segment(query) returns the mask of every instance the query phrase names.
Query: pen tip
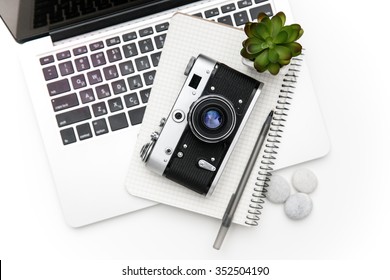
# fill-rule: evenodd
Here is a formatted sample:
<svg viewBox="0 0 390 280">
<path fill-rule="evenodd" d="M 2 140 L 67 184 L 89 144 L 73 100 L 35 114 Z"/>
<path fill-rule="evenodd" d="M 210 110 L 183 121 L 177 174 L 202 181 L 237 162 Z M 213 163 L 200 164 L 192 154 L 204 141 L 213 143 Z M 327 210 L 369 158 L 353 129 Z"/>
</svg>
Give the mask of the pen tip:
<svg viewBox="0 0 390 280">
<path fill-rule="evenodd" d="M 268 116 L 268 118 L 272 117 L 274 113 L 274 110 L 271 110 Z"/>
</svg>

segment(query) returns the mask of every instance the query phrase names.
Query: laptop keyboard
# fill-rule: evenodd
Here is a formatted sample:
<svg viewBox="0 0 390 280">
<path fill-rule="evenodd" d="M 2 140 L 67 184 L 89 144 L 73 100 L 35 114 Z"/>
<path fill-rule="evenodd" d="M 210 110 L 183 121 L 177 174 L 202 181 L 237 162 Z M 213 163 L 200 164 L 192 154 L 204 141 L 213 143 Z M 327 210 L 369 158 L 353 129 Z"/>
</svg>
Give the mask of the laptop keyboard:
<svg viewBox="0 0 390 280">
<path fill-rule="evenodd" d="M 59 134 L 64 145 L 86 140 L 133 126 L 141 123 L 150 94 L 169 24 L 167 21 L 156 24 L 103 40 L 95 41 L 88 44 L 48 55 L 40 58 L 43 75 L 47 83 L 48 96 L 53 108 L 53 112 L 59 128 Z M 250 20 L 255 20 L 259 12 L 264 12 L 270 15 L 274 14 L 268 0 L 244 0 L 223 4 L 218 7 L 209 8 L 193 15 L 238 27 L 243 25 Z"/>
</svg>

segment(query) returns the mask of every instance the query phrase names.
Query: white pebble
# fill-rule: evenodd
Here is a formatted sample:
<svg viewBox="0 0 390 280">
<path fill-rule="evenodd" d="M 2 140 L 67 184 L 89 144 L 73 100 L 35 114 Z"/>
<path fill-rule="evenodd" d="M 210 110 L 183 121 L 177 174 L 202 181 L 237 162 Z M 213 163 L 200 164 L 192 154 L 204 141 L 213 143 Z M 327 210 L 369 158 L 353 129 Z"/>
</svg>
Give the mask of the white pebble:
<svg viewBox="0 0 390 280">
<path fill-rule="evenodd" d="M 278 175 L 271 175 L 271 180 L 268 187 L 267 188 L 266 196 L 268 200 L 274 203 L 284 203 L 289 196 L 290 194 L 290 187 L 287 181 L 282 177 Z"/>
<path fill-rule="evenodd" d="M 295 189 L 299 192 L 306 193 L 308 194 L 312 192 L 317 188 L 318 182 L 316 175 L 310 170 L 305 168 L 302 168 L 295 171 L 292 177 L 292 184 Z"/>
<path fill-rule="evenodd" d="M 288 198 L 284 205 L 284 210 L 286 214 L 290 219 L 297 220 L 303 219 L 311 213 L 313 206 L 312 200 L 311 199 L 309 195 L 302 193 L 295 193 Z"/>
</svg>

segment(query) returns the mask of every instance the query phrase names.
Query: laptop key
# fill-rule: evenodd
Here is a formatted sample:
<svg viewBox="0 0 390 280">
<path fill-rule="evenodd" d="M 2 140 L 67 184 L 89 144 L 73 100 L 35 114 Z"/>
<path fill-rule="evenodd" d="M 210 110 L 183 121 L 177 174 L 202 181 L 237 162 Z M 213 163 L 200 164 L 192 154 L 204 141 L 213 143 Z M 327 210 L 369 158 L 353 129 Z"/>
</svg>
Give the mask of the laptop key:
<svg viewBox="0 0 390 280">
<path fill-rule="evenodd" d="M 137 75 L 135 76 L 130 77 L 126 80 L 128 80 L 128 83 L 131 90 L 134 90 L 142 87 L 143 86 L 142 81 L 140 75 Z"/>
<path fill-rule="evenodd" d="M 151 89 L 150 88 L 140 91 L 140 93 L 141 99 L 143 103 L 147 103 L 150 95 Z"/>
<path fill-rule="evenodd" d="M 107 124 L 105 119 L 103 118 L 104 119 L 99 119 L 92 122 L 95 133 L 96 137 L 97 136 L 108 133 L 108 129 Z"/>
<path fill-rule="evenodd" d="M 135 43 L 129 43 L 131 44 L 127 44 L 122 46 L 123 52 L 126 58 L 134 56 L 138 54 L 137 48 Z"/>
<path fill-rule="evenodd" d="M 258 19 L 257 18 L 258 14 L 262 12 L 263 12 L 268 16 L 272 16 L 273 14 L 272 9 L 270 4 L 266 4 L 266 5 L 261 6 L 250 9 L 250 12 L 252 20 Z"/>
<path fill-rule="evenodd" d="M 69 75 L 74 73 L 74 70 L 73 65 L 71 61 L 65 61 L 67 62 L 63 62 L 58 65 L 61 75 L 64 76 Z"/>
<path fill-rule="evenodd" d="M 111 94 L 108 84 L 103 84 L 105 85 L 98 86 L 95 88 L 98 99 L 101 99 L 106 98 L 110 96 L 111 96 Z"/>
<path fill-rule="evenodd" d="M 96 67 L 106 64 L 106 60 L 103 52 L 98 52 L 100 53 L 95 53 L 90 56 L 92 63 L 93 66 Z"/>
<path fill-rule="evenodd" d="M 159 24 L 155 26 L 156 31 L 159 32 L 165 31 L 168 30 L 169 26 L 169 23 L 168 22 L 164 22 L 164 23 Z"/>
<path fill-rule="evenodd" d="M 161 54 L 161 52 L 156 53 L 152 54 L 151 53 L 151 57 L 153 66 L 157 67 L 159 63 Z"/>
<path fill-rule="evenodd" d="M 55 112 L 70 108 L 79 105 L 78 99 L 76 94 L 74 93 L 72 94 L 67 95 L 52 99 L 52 105 Z"/>
<path fill-rule="evenodd" d="M 155 70 L 148 72 L 143 74 L 146 86 L 147 85 L 151 85 L 153 84 L 156 72 Z"/>
<path fill-rule="evenodd" d="M 166 36 L 166 34 L 164 34 L 154 37 L 154 40 L 157 48 L 159 49 L 163 48 Z"/>
<path fill-rule="evenodd" d="M 244 8 L 252 5 L 252 1 L 250 0 L 244 0 L 242 1 L 238 1 L 238 3 L 237 3 L 239 8 L 242 9 L 240 8 Z"/>
<path fill-rule="evenodd" d="M 40 59 L 40 64 L 43 65 L 44 65 L 54 62 L 54 57 L 51 55 L 41 58 Z"/>
<path fill-rule="evenodd" d="M 228 4 L 221 7 L 222 14 L 223 13 L 227 13 L 235 10 L 236 8 L 234 3 L 230 3 L 232 4 Z"/>
<path fill-rule="evenodd" d="M 62 127 L 68 125 L 86 120 L 92 118 L 90 110 L 87 105 L 86 107 L 82 107 L 77 109 L 56 115 L 57 123 L 59 127 Z"/>
<path fill-rule="evenodd" d="M 220 18 L 218 18 L 218 22 L 233 26 L 233 24 L 232 19 L 230 15 L 225 16 Z"/>
<path fill-rule="evenodd" d="M 131 33 L 127 33 L 123 35 L 122 36 L 123 41 L 127 42 L 128 41 L 133 40 L 137 38 L 137 36 L 136 32 L 129 32 Z"/>
<path fill-rule="evenodd" d="M 92 132 L 89 123 L 84 123 L 86 124 L 83 124 L 76 126 L 76 128 L 79 138 L 80 141 L 87 139 L 92 137 Z"/>
<path fill-rule="evenodd" d="M 122 59 L 121 53 L 119 48 L 118 47 L 116 48 L 112 48 L 114 49 L 107 50 L 107 55 L 108 59 L 110 62 L 114 62 Z"/>
<path fill-rule="evenodd" d="M 71 57 L 71 55 L 70 51 L 64 51 L 56 54 L 57 60 L 60 60 L 58 61 L 69 58 Z"/>
<path fill-rule="evenodd" d="M 141 53 L 144 53 L 149 52 L 154 50 L 153 44 L 151 39 L 149 37 L 148 39 L 142 40 L 138 42 L 138 43 Z"/>
<path fill-rule="evenodd" d="M 77 71 L 82 71 L 86 70 L 90 68 L 90 63 L 89 65 L 88 57 L 84 56 L 84 57 L 79 58 L 75 60 L 75 63 Z"/>
<path fill-rule="evenodd" d="M 111 116 L 107 119 L 109 119 L 110 126 L 112 131 L 114 131 L 125 128 L 129 126 L 128 123 L 125 113 L 121 113 L 116 115 Z"/>
<path fill-rule="evenodd" d="M 73 49 L 73 53 L 75 56 L 83 54 L 87 52 L 87 47 L 85 46 L 81 46 Z"/>
<path fill-rule="evenodd" d="M 138 105 L 139 105 L 139 101 L 136 93 L 130 93 L 132 94 L 125 95 L 124 98 L 127 109 L 128 108 Z"/>
<path fill-rule="evenodd" d="M 90 51 L 93 51 L 104 48 L 104 45 L 102 41 L 98 41 L 100 42 L 96 42 L 89 45 Z"/>
<path fill-rule="evenodd" d="M 154 33 L 152 27 L 147 27 L 149 28 L 146 28 L 139 30 L 139 33 L 140 37 L 144 37 L 150 35 Z"/>
<path fill-rule="evenodd" d="M 215 16 L 219 15 L 219 13 L 218 8 L 213 8 L 215 9 L 211 9 L 204 12 L 206 18 L 214 17 Z"/>
<path fill-rule="evenodd" d="M 119 64 L 120 71 L 122 75 L 123 76 L 134 73 L 135 70 L 134 69 L 132 61 L 129 60 L 129 61 L 124 62 Z"/>
<path fill-rule="evenodd" d="M 140 71 L 150 68 L 150 64 L 149 60 L 147 56 L 143 56 L 145 57 L 142 57 L 135 59 L 136 67 L 138 71 Z"/>
<path fill-rule="evenodd" d="M 53 66 L 49 66 L 42 69 L 44 76 L 44 77 L 46 81 L 54 79 L 58 77 L 58 73 L 56 68 L 55 65 L 51 65 Z"/>
<path fill-rule="evenodd" d="M 236 13 L 233 15 L 235 20 L 235 22 L 237 26 L 243 25 L 247 22 L 249 21 L 248 15 L 246 11 L 242 11 L 237 13 Z"/>
<path fill-rule="evenodd" d="M 106 67 L 103 69 L 104 75 L 106 79 L 106 80 L 110 80 L 118 77 L 119 75 L 117 69 L 115 65 L 111 65 L 111 66 Z"/>
<path fill-rule="evenodd" d="M 110 38 L 106 40 L 106 45 L 108 46 L 112 46 L 120 43 L 121 41 L 119 37 L 120 36 L 115 36 L 117 37 Z"/>
<path fill-rule="evenodd" d="M 79 75 L 74 76 L 71 78 L 73 87 L 75 89 L 77 89 L 87 86 L 87 84 L 85 78 L 83 74 L 79 74 Z"/>
<path fill-rule="evenodd" d="M 81 101 L 83 104 L 91 102 L 95 100 L 94 94 L 92 89 L 85 89 L 87 90 L 83 90 L 79 92 L 79 94 Z"/>
<path fill-rule="evenodd" d="M 123 79 L 121 80 L 115 81 L 111 83 L 111 84 L 114 94 L 119 94 L 127 91 L 127 88 L 124 80 Z"/>
<path fill-rule="evenodd" d="M 142 123 L 143 117 L 145 112 L 146 106 L 145 106 L 132 110 L 128 111 L 128 113 L 130 120 L 132 126 Z"/>
<path fill-rule="evenodd" d="M 192 16 L 203 18 L 202 13 L 198 12 L 200 13 L 193 14 Z"/>
<path fill-rule="evenodd" d="M 61 80 L 60 80 L 50 83 L 47 84 L 48 91 L 50 96 L 52 96 L 63 93 L 69 91 L 70 91 L 70 85 L 68 80 L 67 79 L 63 79 Z"/>
<path fill-rule="evenodd" d="M 92 71 L 88 73 L 87 72 L 88 81 L 89 79 L 89 84 L 92 85 L 99 83 L 103 81 L 103 79 L 101 75 L 101 73 L 99 69 Z"/>
<path fill-rule="evenodd" d="M 92 108 L 93 112 L 95 117 L 101 116 L 107 114 L 107 109 L 105 103 L 106 102 L 102 102 L 94 104 L 93 103 Z"/>
<path fill-rule="evenodd" d="M 61 136 L 63 144 L 66 145 L 76 142 L 76 137 L 74 131 L 72 127 L 65 129 L 60 131 Z"/>
<path fill-rule="evenodd" d="M 123 104 L 120 97 L 116 97 L 118 98 L 114 98 L 108 101 L 108 104 L 111 112 L 114 112 L 122 110 L 124 108 L 123 105 Z"/>
<path fill-rule="evenodd" d="M 269 0 L 255 0 L 255 3 L 259 3 L 264 2 Z"/>
</svg>

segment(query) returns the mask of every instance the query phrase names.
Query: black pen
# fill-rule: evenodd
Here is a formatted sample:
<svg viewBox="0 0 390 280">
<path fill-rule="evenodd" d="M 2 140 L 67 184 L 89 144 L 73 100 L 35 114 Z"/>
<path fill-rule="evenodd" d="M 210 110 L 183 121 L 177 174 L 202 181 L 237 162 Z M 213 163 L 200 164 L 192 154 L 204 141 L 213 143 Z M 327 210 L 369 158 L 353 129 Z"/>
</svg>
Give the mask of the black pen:
<svg viewBox="0 0 390 280">
<path fill-rule="evenodd" d="M 268 116 L 263 125 L 256 142 L 243 174 L 237 188 L 235 193 L 233 193 L 230 200 L 224 215 L 222 219 L 222 223 L 215 241 L 213 247 L 219 250 L 223 242 L 229 228 L 231 224 L 238 205 L 246 185 L 256 161 L 259 154 L 261 150 L 271 125 L 273 115 L 273 111 L 271 111 Z"/>
</svg>

